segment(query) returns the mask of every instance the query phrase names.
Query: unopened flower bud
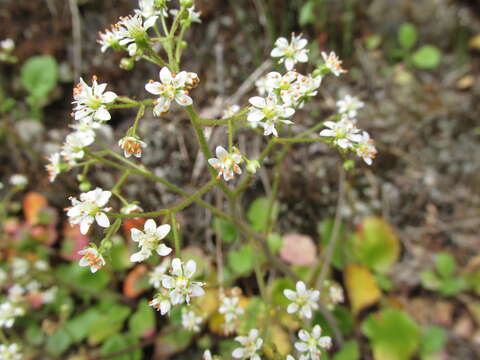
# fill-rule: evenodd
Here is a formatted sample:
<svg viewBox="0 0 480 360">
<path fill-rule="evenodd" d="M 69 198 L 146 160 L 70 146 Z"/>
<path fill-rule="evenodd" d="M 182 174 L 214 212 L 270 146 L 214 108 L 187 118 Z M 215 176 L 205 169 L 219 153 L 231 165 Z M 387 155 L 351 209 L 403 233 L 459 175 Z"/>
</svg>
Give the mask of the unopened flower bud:
<svg viewBox="0 0 480 360">
<path fill-rule="evenodd" d="M 184 7 L 188 8 L 192 6 L 194 2 L 194 0 L 180 0 L 180 4 L 183 8 Z"/>
<path fill-rule="evenodd" d="M 247 166 L 246 164 L 246 169 L 249 173 L 254 174 L 256 173 L 257 169 L 261 168 L 260 167 L 260 165 L 258 161 L 256 160 L 252 160 L 254 161 L 248 161 Z"/>
<path fill-rule="evenodd" d="M 121 59 L 119 66 L 121 69 L 126 70 L 128 71 L 133 69 L 135 65 L 135 62 L 133 58 L 128 58 L 126 57 Z"/>
<path fill-rule="evenodd" d="M 81 192 L 86 192 L 90 190 L 92 185 L 91 184 L 89 181 L 84 181 L 80 183 L 79 188 Z"/>
</svg>

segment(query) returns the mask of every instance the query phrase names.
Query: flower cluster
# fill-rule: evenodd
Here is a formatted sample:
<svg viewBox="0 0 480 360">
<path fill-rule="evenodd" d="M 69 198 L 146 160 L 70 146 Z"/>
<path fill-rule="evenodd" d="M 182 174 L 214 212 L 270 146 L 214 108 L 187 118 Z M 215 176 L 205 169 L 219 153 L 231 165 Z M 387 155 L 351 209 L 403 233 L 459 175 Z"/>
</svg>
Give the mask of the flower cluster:
<svg viewBox="0 0 480 360">
<path fill-rule="evenodd" d="M 15 304 L 11 302 L 5 302 L 1 304 L 0 305 L 0 328 L 11 328 L 13 325 L 15 321 L 16 317 L 18 317 L 24 315 L 24 309 Z"/>
<path fill-rule="evenodd" d="M 190 331 L 195 332 L 199 332 L 200 330 L 200 326 L 206 317 L 202 316 L 197 316 L 195 312 L 192 310 L 188 310 L 184 309 L 181 320 L 183 328 Z"/>
<path fill-rule="evenodd" d="M 351 150 L 364 160 L 366 164 L 371 165 L 376 155 L 377 151 L 370 136 L 366 131 L 362 131 L 356 127 L 357 122 L 356 117 L 358 110 L 362 108 L 365 105 L 358 98 L 347 95 L 336 103 L 339 110 L 340 121 L 327 121 L 323 124 L 328 128 L 320 131 L 320 136 L 328 137 L 331 138 L 333 144 L 344 150 Z"/>
<path fill-rule="evenodd" d="M 160 293 L 156 295 L 154 299 L 149 304 L 157 310 L 163 315 L 169 312 L 172 306 L 173 306 L 185 303 L 189 304 L 192 297 L 196 297 L 203 296 L 205 292 L 203 289 L 204 283 L 192 280 L 196 270 L 196 261 L 190 260 L 185 264 L 178 258 L 174 258 L 171 263 L 170 275 L 163 275 L 161 279 L 162 288 Z"/>
<path fill-rule="evenodd" d="M 132 254 L 129 261 L 136 262 L 141 262 L 149 258 L 154 251 L 161 256 L 168 256 L 171 252 L 173 250 L 160 241 L 165 238 L 170 231 L 170 225 L 166 224 L 157 227 L 155 221 L 152 219 L 148 219 L 144 225 L 144 231 L 134 228 L 131 229 L 131 235 L 132 241 L 137 242 L 140 248 L 139 252 Z"/>
<path fill-rule="evenodd" d="M 0 344 L 0 359 L 9 360 L 21 360 L 23 357 L 21 353 L 20 354 L 20 349 L 18 345 L 14 343 L 8 345 L 6 344 Z"/>
<path fill-rule="evenodd" d="M 327 350 L 331 347 L 332 343 L 331 338 L 327 336 L 322 336 L 322 330 L 319 325 L 315 325 L 311 333 L 303 329 L 299 331 L 298 336 L 300 341 L 296 342 L 295 347 L 298 351 L 302 353 L 299 360 L 319 360 L 321 353 L 323 349 Z"/>
<path fill-rule="evenodd" d="M 235 341 L 239 342 L 242 346 L 233 350 L 232 354 L 233 358 L 240 359 L 260 360 L 261 358 L 258 352 L 261 348 L 263 344 L 263 340 L 259 336 L 259 331 L 256 329 L 251 329 L 247 336 L 236 336 Z"/>
<path fill-rule="evenodd" d="M 66 210 L 68 215 L 70 224 L 75 225 L 79 224 L 81 233 L 86 234 L 94 221 L 100 226 L 106 228 L 110 226 L 110 222 L 106 213 L 111 209 L 105 207 L 111 196 L 111 192 L 102 190 L 101 188 L 97 188 L 94 190 L 80 194 L 80 200 L 74 197 L 69 198 L 73 206 Z"/>
<path fill-rule="evenodd" d="M 230 153 L 225 149 L 221 146 L 216 146 L 216 158 L 212 158 L 208 159 L 208 163 L 216 170 L 218 174 L 217 178 L 219 178 L 223 175 L 224 180 L 228 181 L 234 178 L 235 174 L 241 174 L 242 171 L 239 165 L 242 161 L 242 156 L 238 150 L 233 151 L 235 152 Z"/>
<path fill-rule="evenodd" d="M 239 297 L 234 295 L 229 297 L 224 295 L 221 298 L 221 304 L 218 311 L 224 316 L 224 322 L 223 327 L 226 334 L 232 333 L 235 329 L 240 316 L 244 314 L 243 308 L 241 308 L 239 303 L 240 299 Z"/>
</svg>

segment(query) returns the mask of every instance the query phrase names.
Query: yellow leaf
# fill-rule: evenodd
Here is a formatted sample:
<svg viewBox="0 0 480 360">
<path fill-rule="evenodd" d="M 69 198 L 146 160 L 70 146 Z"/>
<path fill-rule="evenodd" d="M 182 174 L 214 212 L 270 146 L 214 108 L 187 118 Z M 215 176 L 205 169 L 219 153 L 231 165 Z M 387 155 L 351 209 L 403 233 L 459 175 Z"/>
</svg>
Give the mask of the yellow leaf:
<svg viewBox="0 0 480 360">
<path fill-rule="evenodd" d="M 360 265 L 350 264 L 346 267 L 344 274 L 344 282 L 345 282 L 354 315 L 357 314 L 363 309 L 374 304 L 379 300 L 381 293 L 379 289 L 375 278 L 368 268 Z"/>
<path fill-rule="evenodd" d="M 472 37 L 469 42 L 469 47 L 475 50 L 480 50 L 480 34 L 479 34 Z"/>
<path fill-rule="evenodd" d="M 271 340 L 275 346 L 278 353 L 284 357 L 288 355 L 292 350 L 291 343 L 287 332 L 281 327 L 277 325 L 270 325 L 269 330 Z"/>
<path fill-rule="evenodd" d="M 219 305 L 218 296 L 218 291 L 214 289 L 209 289 L 205 291 L 205 295 L 198 298 L 196 302 L 201 311 L 200 312 L 204 314 L 208 314 L 208 316 L 211 316 L 217 309 Z"/>
</svg>

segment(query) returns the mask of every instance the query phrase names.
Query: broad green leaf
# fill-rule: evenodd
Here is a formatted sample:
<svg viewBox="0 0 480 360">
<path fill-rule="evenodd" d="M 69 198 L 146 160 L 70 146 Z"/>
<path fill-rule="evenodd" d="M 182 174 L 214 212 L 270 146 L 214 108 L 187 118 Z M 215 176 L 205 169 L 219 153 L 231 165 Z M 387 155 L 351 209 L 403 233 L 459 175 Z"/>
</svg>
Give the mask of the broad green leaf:
<svg viewBox="0 0 480 360">
<path fill-rule="evenodd" d="M 239 235 L 238 231 L 235 226 L 235 225 L 228 221 L 218 218 L 214 218 L 214 227 L 216 232 L 220 234 L 221 240 L 226 243 L 233 243 L 237 241 L 239 237 Z"/>
<path fill-rule="evenodd" d="M 32 95 L 35 99 L 41 99 L 47 97 L 49 93 L 53 90 L 57 83 L 58 75 L 58 66 L 55 58 L 48 56 L 35 56 L 28 59 L 22 67 L 21 72 L 21 83 Z"/>
<path fill-rule="evenodd" d="M 123 324 L 131 311 L 129 307 L 122 305 L 105 302 L 99 308 L 100 315 L 96 319 L 92 326 L 89 334 L 88 341 L 92 346 L 100 343 L 118 332 L 123 328 Z"/>
<path fill-rule="evenodd" d="M 172 357 L 170 356 L 185 350 L 189 346 L 193 338 L 194 334 L 190 331 L 182 329 L 178 330 L 174 328 L 170 327 L 164 327 L 161 336 L 159 336 L 156 344 L 157 354 L 158 358 L 163 358 L 161 359 Z"/>
<path fill-rule="evenodd" d="M 147 332 L 155 328 L 155 313 L 152 307 L 148 306 L 148 300 L 142 299 L 139 304 L 136 312 L 130 317 L 129 322 L 129 327 L 130 333 L 136 337 L 141 337 Z"/>
<path fill-rule="evenodd" d="M 34 323 L 29 326 L 28 327 L 25 333 L 26 340 L 27 340 L 29 344 L 36 346 L 38 346 L 42 344 L 45 340 L 45 338 L 44 334 L 42 330 L 37 324 Z"/>
<path fill-rule="evenodd" d="M 252 202 L 247 212 L 247 218 L 251 224 L 253 229 L 260 232 L 266 230 L 268 219 L 269 200 L 265 197 L 259 197 Z M 273 202 L 271 209 L 271 220 L 276 220 L 278 213 L 278 204 Z"/>
<path fill-rule="evenodd" d="M 348 245 L 345 238 L 345 229 L 343 225 L 340 225 L 338 233 L 338 237 L 335 246 L 332 259 L 332 263 L 335 268 L 340 270 L 344 267 L 346 259 L 344 252 L 348 251 Z M 318 224 L 317 230 L 320 236 L 321 243 L 324 249 L 326 249 L 331 239 L 334 226 L 334 219 L 327 219 Z"/>
<path fill-rule="evenodd" d="M 400 44 L 404 49 L 409 50 L 413 48 L 417 42 L 417 32 L 416 28 L 413 24 L 409 23 L 405 23 L 401 25 L 401 26 L 398 33 L 398 40 Z"/>
<path fill-rule="evenodd" d="M 369 315 L 362 325 L 362 329 L 364 333 L 370 340 L 375 360 L 408 360 L 412 358 L 420 343 L 420 330 L 417 324 L 405 313 L 397 309 L 386 309 L 374 314 Z"/>
<path fill-rule="evenodd" d="M 107 339 L 102 346 L 99 353 L 103 356 L 108 356 L 115 353 L 122 352 L 129 348 L 131 348 L 138 344 L 138 340 L 133 336 L 125 334 L 115 334 Z M 141 360 L 142 354 L 140 348 L 131 349 L 131 351 L 125 352 L 120 355 L 112 357 L 109 357 L 109 359 L 114 360 Z"/>
<path fill-rule="evenodd" d="M 295 285 L 294 281 L 289 278 L 278 278 L 273 281 L 271 288 L 271 299 L 273 304 L 287 308 L 286 307 L 292 302 L 288 300 L 283 293 L 285 289 L 290 289 L 295 291 Z"/>
<path fill-rule="evenodd" d="M 340 350 L 334 354 L 333 359 L 334 360 L 356 360 L 360 359 L 360 352 L 358 344 L 355 340 L 350 340 L 346 342 L 345 342 Z"/>
<path fill-rule="evenodd" d="M 73 284 L 76 288 L 83 289 L 87 290 L 87 294 L 89 293 L 103 290 L 109 282 L 108 272 L 100 270 L 94 274 L 90 272 L 89 268 L 85 267 L 80 267 L 76 261 L 75 263 L 65 264 L 58 266 L 56 273 L 58 277 L 65 283 L 69 284 Z"/>
<path fill-rule="evenodd" d="M 353 239 L 354 251 L 361 263 L 373 270 L 382 273 L 386 273 L 398 260 L 400 253 L 400 242 L 390 225 L 380 218 L 372 217 L 366 217 L 360 226 Z"/>
<path fill-rule="evenodd" d="M 113 241 L 113 245 L 110 252 L 111 256 L 111 264 L 113 269 L 117 271 L 124 270 L 129 268 L 133 265 L 129 260 L 130 256 L 129 250 L 124 240 L 120 237 L 114 237 Z"/>
<path fill-rule="evenodd" d="M 437 272 L 444 278 L 448 278 L 453 276 L 455 272 L 456 268 L 456 264 L 455 260 L 452 255 L 444 252 L 442 253 L 438 253 L 435 257 L 435 261 Z"/>
<path fill-rule="evenodd" d="M 283 241 L 281 236 L 279 234 L 275 233 L 270 233 L 268 236 L 267 240 L 268 246 L 270 250 L 273 254 L 278 254 L 282 246 Z"/>
<path fill-rule="evenodd" d="M 423 287 L 429 290 L 438 290 L 440 286 L 441 282 L 441 281 L 433 270 L 424 270 L 420 275 L 420 279 Z"/>
<path fill-rule="evenodd" d="M 338 326 L 342 333 L 346 335 L 351 333 L 353 329 L 354 323 L 354 319 L 351 312 L 347 307 L 343 306 L 337 305 L 333 311 L 333 314 L 337 320 Z"/>
<path fill-rule="evenodd" d="M 68 320 L 66 324 L 67 331 L 74 337 L 74 342 L 80 342 L 87 337 L 92 326 L 95 322 L 99 315 L 99 313 L 94 307 Z"/>
<path fill-rule="evenodd" d="M 243 245 L 240 249 L 236 250 L 231 250 L 228 254 L 228 262 L 229 266 L 236 274 L 241 275 L 247 275 L 253 270 L 254 262 L 253 264 L 254 258 L 254 253 L 252 247 L 249 245 Z"/>
<path fill-rule="evenodd" d="M 445 346 L 447 339 L 447 335 L 446 330 L 442 328 L 437 326 L 430 326 L 423 331 L 421 339 L 421 348 L 420 353 L 422 357 L 428 356 L 433 354 L 439 351 Z"/>
<path fill-rule="evenodd" d="M 452 278 L 454 277 L 446 279 L 441 280 L 439 290 L 443 295 L 448 296 L 454 296 L 461 292 L 461 291 L 465 289 L 465 283 L 463 279 L 464 278 L 458 277 L 460 278 Z"/>
<path fill-rule="evenodd" d="M 246 334 L 250 329 L 255 328 L 260 328 L 262 323 L 263 323 L 266 309 L 265 303 L 258 297 L 252 297 L 249 302 L 245 309 L 245 312 L 241 319 L 238 329 L 238 334 Z"/>
<path fill-rule="evenodd" d="M 56 332 L 49 336 L 47 341 L 46 348 L 47 352 L 53 356 L 58 357 L 61 355 L 73 344 L 74 340 L 66 330 L 62 327 L 56 331 Z"/>
<path fill-rule="evenodd" d="M 417 68 L 424 69 L 432 69 L 438 66 L 440 62 L 441 57 L 441 53 L 439 49 L 432 45 L 426 45 L 421 47 L 413 54 L 411 59 L 413 63 Z"/>
<path fill-rule="evenodd" d="M 354 315 L 356 314 L 365 308 L 374 304 L 380 299 L 381 294 L 374 276 L 369 269 L 363 266 L 351 264 L 346 266 L 344 273 L 344 280 Z"/>
</svg>

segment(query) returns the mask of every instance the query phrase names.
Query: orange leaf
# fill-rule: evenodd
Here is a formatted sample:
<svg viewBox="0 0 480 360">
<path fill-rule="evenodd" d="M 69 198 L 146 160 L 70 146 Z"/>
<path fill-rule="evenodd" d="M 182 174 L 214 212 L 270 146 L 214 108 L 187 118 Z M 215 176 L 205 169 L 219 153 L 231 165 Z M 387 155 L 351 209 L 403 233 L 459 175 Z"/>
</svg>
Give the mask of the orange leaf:
<svg viewBox="0 0 480 360">
<path fill-rule="evenodd" d="M 146 290 L 145 284 L 146 282 L 147 265 L 141 264 L 135 267 L 127 276 L 124 282 L 123 291 L 124 295 L 130 298 L 136 298 Z"/>
<path fill-rule="evenodd" d="M 38 223 L 39 214 L 42 209 L 48 205 L 47 199 L 42 195 L 38 193 L 34 192 L 29 192 L 24 196 L 23 201 L 23 205 L 24 215 L 28 223 L 34 225 Z"/>
</svg>

